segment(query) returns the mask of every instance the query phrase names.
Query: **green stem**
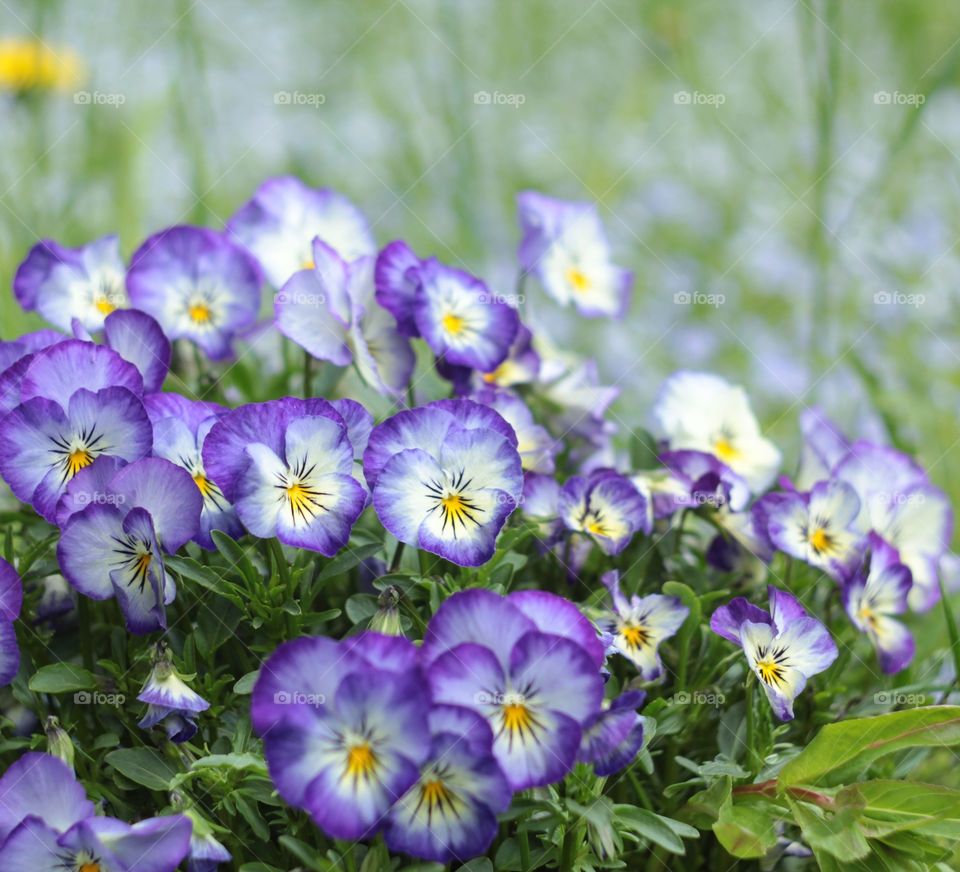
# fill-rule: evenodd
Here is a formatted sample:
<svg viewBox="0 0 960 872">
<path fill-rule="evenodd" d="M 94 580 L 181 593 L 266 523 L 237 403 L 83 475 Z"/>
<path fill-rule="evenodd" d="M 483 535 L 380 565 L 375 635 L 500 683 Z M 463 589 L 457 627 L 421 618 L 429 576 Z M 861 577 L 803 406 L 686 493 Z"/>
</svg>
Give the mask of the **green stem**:
<svg viewBox="0 0 960 872">
<path fill-rule="evenodd" d="M 304 353 L 303 376 L 303 397 L 308 399 L 311 395 L 313 368 L 313 359 L 310 353 L 306 351 Z"/>
<path fill-rule="evenodd" d="M 573 872 L 574 864 L 576 853 L 578 834 L 578 827 L 571 822 L 567 827 L 562 844 L 560 866 L 561 872 Z"/>
<path fill-rule="evenodd" d="M 78 618 L 83 667 L 92 672 L 94 665 L 92 631 L 92 619 L 89 600 L 82 594 L 77 597 L 78 603 Z"/>
<path fill-rule="evenodd" d="M 531 865 L 531 860 L 528 834 L 526 830 L 519 830 L 518 836 L 520 851 L 520 868 L 521 872 L 529 872 Z"/>
<path fill-rule="evenodd" d="M 752 673 L 747 677 L 745 700 L 745 708 L 747 734 L 746 738 L 748 767 L 753 775 L 759 771 L 758 757 L 755 746 L 756 738 L 756 727 L 754 709 L 754 677 Z"/>
<path fill-rule="evenodd" d="M 391 573 L 396 572 L 400 565 L 405 547 L 405 543 L 399 540 L 393 555 L 389 569 Z"/>
</svg>

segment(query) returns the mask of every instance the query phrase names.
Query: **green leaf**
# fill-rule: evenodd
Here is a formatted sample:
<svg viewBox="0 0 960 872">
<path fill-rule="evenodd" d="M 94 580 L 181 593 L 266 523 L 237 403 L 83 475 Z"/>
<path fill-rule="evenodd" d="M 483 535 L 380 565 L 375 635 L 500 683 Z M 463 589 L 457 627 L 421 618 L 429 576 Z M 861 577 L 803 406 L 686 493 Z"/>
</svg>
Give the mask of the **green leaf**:
<svg viewBox="0 0 960 872">
<path fill-rule="evenodd" d="M 713 824 L 712 829 L 721 844 L 732 856 L 743 859 L 761 858 L 776 844 L 777 835 L 774 818 L 758 808 L 728 802 L 722 807 L 717 821 Z"/>
<path fill-rule="evenodd" d="M 375 614 L 378 608 L 378 598 L 370 594 L 355 594 L 348 598 L 345 604 L 345 609 L 348 619 L 355 625 L 368 620 Z"/>
<path fill-rule="evenodd" d="M 680 810 L 679 814 L 682 820 L 704 829 L 709 828 L 718 818 L 721 810 L 730 800 L 732 789 L 732 779 L 725 775 L 720 778 L 709 787 L 693 795 Z"/>
<path fill-rule="evenodd" d="M 110 765 L 127 778 L 136 783 L 154 790 L 168 790 L 171 781 L 177 773 L 164 758 L 152 749 L 118 749 L 107 754 L 105 759 Z"/>
<path fill-rule="evenodd" d="M 255 670 L 247 673 L 235 682 L 233 689 L 234 693 L 240 695 L 247 695 L 251 694 L 254 685 L 259 675 L 259 670 Z"/>
<path fill-rule="evenodd" d="M 906 829 L 928 835 L 960 839 L 960 791 L 937 785 L 901 781 L 876 780 L 859 783 L 855 786 L 864 803 L 864 815 L 870 818 L 864 825 L 869 837 L 881 836 L 893 831 Z"/>
<path fill-rule="evenodd" d="M 494 868 L 492 862 L 487 858 L 476 858 L 457 868 L 456 872 L 493 872 Z"/>
<path fill-rule="evenodd" d="M 796 802 L 788 798 L 788 803 L 804 837 L 804 841 L 818 854 L 822 851 L 830 854 L 841 862 L 853 862 L 864 858 L 871 852 L 866 838 L 859 825 L 859 813 L 851 808 L 844 809 L 836 813 L 826 812 L 813 806 Z"/>
<path fill-rule="evenodd" d="M 678 825 L 684 827 L 685 837 L 695 838 L 700 834 L 691 827 L 641 808 L 627 805 L 616 805 L 615 809 L 618 819 L 623 827 L 674 854 L 683 854 L 685 849 L 677 830 Z"/>
<path fill-rule="evenodd" d="M 955 670 L 954 675 L 960 677 L 960 635 L 943 580 L 941 576 L 939 583 L 941 598 L 941 604 L 944 615 Z"/>
<path fill-rule="evenodd" d="M 85 668 L 67 663 L 58 663 L 41 667 L 30 678 L 28 682 L 29 689 L 34 692 L 55 694 L 94 689 L 97 685 L 95 676 Z M 77 700 L 82 704 L 90 700 Z"/>
<path fill-rule="evenodd" d="M 824 726 L 807 746 L 781 770 L 778 780 L 781 789 L 791 785 L 841 783 L 849 776 L 862 775 L 871 762 L 893 752 L 912 747 L 949 747 L 960 744 L 960 706 L 934 706 L 890 713 L 874 717 L 850 720 Z"/>
<path fill-rule="evenodd" d="M 346 549 L 330 560 L 317 577 L 317 581 L 333 578 L 349 571 L 366 559 L 383 550 L 383 543 L 376 542 L 357 545 L 348 545 Z"/>
<path fill-rule="evenodd" d="M 215 529 L 211 531 L 211 536 L 218 550 L 230 563 L 232 568 L 236 568 L 246 581 L 250 590 L 254 590 L 262 584 L 262 579 L 247 555 L 247 551 L 230 537 L 221 531 Z"/>
<path fill-rule="evenodd" d="M 245 753 L 240 754 L 231 753 L 209 755 L 193 762 L 191 769 L 210 768 L 223 768 L 237 770 L 251 769 L 260 774 L 266 774 L 267 770 L 264 759 L 253 754 Z"/>
</svg>

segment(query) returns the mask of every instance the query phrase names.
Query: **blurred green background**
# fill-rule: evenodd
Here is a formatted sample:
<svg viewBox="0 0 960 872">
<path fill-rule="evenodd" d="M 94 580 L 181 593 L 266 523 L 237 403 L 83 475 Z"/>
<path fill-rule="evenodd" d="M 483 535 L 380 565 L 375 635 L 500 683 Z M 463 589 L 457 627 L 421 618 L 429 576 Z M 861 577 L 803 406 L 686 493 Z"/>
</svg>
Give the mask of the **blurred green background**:
<svg viewBox="0 0 960 872">
<path fill-rule="evenodd" d="M 794 456 L 797 412 L 805 405 L 820 402 L 853 433 L 888 437 L 922 457 L 936 481 L 957 496 L 960 458 L 955 421 L 960 391 L 955 295 L 960 273 L 958 169 L 960 146 L 960 6 L 941 0 L 908 4 L 891 0 L 752 2 L 587 0 L 332 2 L 277 0 L 269 5 L 207 0 L 151 4 L 2 0 L 0 36 L 44 45 L 62 65 L 74 54 L 84 74 L 55 88 L 8 86 L 0 98 L 0 279 L 6 289 L 29 246 L 42 236 L 74 244 L 117 231 L 128 254 L 147 233 L 180 221 L 220 226 L 266 176 L 289 172 L 345 192 L 366 210 L 381 244 L 402 235 L 419 250 L 469 268 L 507 291 L 515 281 L 515 192 L 532 186 L 556 196 L 597 200 L 620 261 L 636 271 L 636 290 L 626 325 L 586 321 L 531 291 L 528 308 L 560 345 L 598 356 L 603 379 L 624 389 L 614 412 L 626 428 L 643 421 L 661 378 L 679 366 L 710 368 L 746 385 L 773 434 Z M 0 296 L 0 336 L 9 338 L 39 321 L 20 312 L 8 292 Z"/>
</svg>

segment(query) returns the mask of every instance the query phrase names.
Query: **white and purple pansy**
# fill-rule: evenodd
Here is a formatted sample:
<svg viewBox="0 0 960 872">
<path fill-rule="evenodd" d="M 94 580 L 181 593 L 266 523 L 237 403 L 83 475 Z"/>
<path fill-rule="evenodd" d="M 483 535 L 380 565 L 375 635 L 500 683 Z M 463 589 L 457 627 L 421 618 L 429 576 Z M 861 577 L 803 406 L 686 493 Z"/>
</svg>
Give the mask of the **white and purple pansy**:
<svg viewBox="0 0 960 872">
<path fill-rule="evenodd" d="M 632 763 L 644 743 L 644 720 L 636 711 L 643 703 L 646 696 L 645 691 L 626 691 L 615 699 L 604 704 L 603 708 L 586 721 L 583 726 L 583 735 L 578 756 L 578 761 L 592 764 L 597 776 L 608 776 L 623 770 Z"/>
<path fill-rule="evenodd" d="M 169 370 L 172 352 L 172 346 L 156 319 L 144 312 L 134 309 L 122 309 L 111 313 L 105 319 L 103 325 L 103 343 L 136 367 L 143 379 L 145 394 L 160 390 Z M 72 327 L 76 339 L 92 341 L 90 333 L 75 319 Z"/>
<path fill-rule="evenodd" d="M 494 734 L 493 751 L 514 791 L 549 784 L 562 779 L 575 762 L 580 746 L 583 726 L 599 709 L 603 694 L 602 651 L 592 627 L 568 601 L 561 607 L 544 599 L 512 601 L 489 591 L 477 589 L 456 594 L 443 603 L 428 625 L 421 652 L 435 703 L 468 707 L 488 719 Z M 554 619 L 556 629 L 545 633 L 537 625 Z M 578 643 L 584 639 L 593 639 L 589 649 Z M 542 598 L 561 600 L 543 592 Z M 540 620 L 532 620 L 528 613 L 537 614 Z"/>
<path fill-rule="evenodd" d="M 622 317 L 627 308 L 633 281 L 633 273 L 612 263 L 609 243 L 594 205 L 590 203 L 559 200 L 531 191 L 518 194 L 518 214 L 522 235 L 519 250 L 519 261 L 525 273 L 535 275 L 548 294 L 561 304 L 573 303 L 580 313 L 588 317 Z"/>
<path fill-rule="evenodd" d="M 165 646 L 161 646 L 149 677 L 137 697 L 139 701 L 147 703 L 147 711 L 138 725 L 145 730 L 162 723 L 170 740 L 178 744 L 187 741 L 197 733 L 196 716 L 209 708 L 209 703 L 189 687 L 173 665 L 171 652 Z"/>
<path fill-rule="evenodd" d="M 793 703 L 811 677 L 826 670 L 838 656 L 837 647 L 829 631 L 821 622 L 809 615 L 797 599 L 789 593 L 769 586 L 769 613 L 738 596 L 712 614 L 710 625 L 712 630 L 724 638 L 742 647 L 749 666 L 759 680 L 777 717 L 784 722 L 794 718 Z"/>
<path fill-rule="evenodd" d="M 546 428 L 536 423 L 532 412 L 522 398 L 516 393 L 510 390 L 485 387 L 472 394 L 471 398 L 475 401 L 489 406 L 498 412 L 515 431 L 518 442 L 517 447 L 524 471 L 551 475 L 555 469 L 555 459 L 560 444 L 554 439 Z"/>
<path fill-rule="evenodd" d="M 767 534 L 776 548 L 825 572 L 839 580 L 849 577 L 860 561 L 864 544 L 862 535 L 857 528 L 857 519 L 860 512 L 860 500 L 852 487 L 838 478 L 815 483 L 808 493 L 790 491 L 768 494 L 759 501 L 755 508 L 758 517 L 764 520 Z"/>
<path fill-rule="evenodd" d="M 269 772 L 281 796 L 290 804 L 305 809 L 324 831 L 336 838 L 353 840 L 370 836 L 384 826 L 386 811 L 416 783 L 430 757 L 429 695 L 417 667 L 397 668 L 388 656 L 385 663 L 376 664 L 374 652 L 365 657 L 364 637 L 357 637 L 353 648 L 326 638 L 306 637 L 281 645 L 264 664 L 253 692 L 252 717 L 254 728 L 263 736 Z M 389 651 L 402 646 L 414 648 L 407 640 L 395 639 L 374 648 Z"/>
<path fill-rule="evenodd" d="M 144 404 L 153 427 L 154 440 L 153 453 L 182 467 L 190 474 L 203 499 L 199 530 L 195 539 L 203 548 L 212 549 L 214 545 L 211 534 L 212 530 L 220 530 L 235 539 L 243 534 L 243 526 L 234 508 L 227 500 L 215 482 L 208 476 L 203 463 L 202 450 L 207 434 L 219 418 L 226 414 L 227 409 L 214 403 L 192 400 L 171 392 L 148 394 L 144 399 Z"/>
<path fill-rule="evenodd" d="M 102 329 L 106 315 L 129 305 L 125 284 L 125 266 L 120 256 L 118 236 L 110 235 L 78 248 L 69 248 L 50 240 L 42 240 L 33 247 L 18 268 L 13 283 L 14 292 L 19 303 L 24 309 L 37 312 L 50 323 L 65 331 L 70 331 L 75 319 L 87 330 L 94 331 Z"/>
<path fill-rule="evenodd" d="M 649 534 L 652 527 L 646 499 L 627 478 L 611 470 L 598 470 L 586 476 L 573 476 L 562 486 L 560 497 L 560 516 L 568 530 L 589 535 L 606 554 L 613 555 L 623 551 L 638 530 Z"/>
<path fill-rule="evenodd" d="M 521 323 L 514 340 L 508 351 L 507 357 L 493 370 L 482 374 L 480 377 L 483 383 L 497 387 L 504 388 L 535 382 L 539 376 L 541 361 L 540 356 L 533 346 L 533 336 L 529 328 Z"/>
<path fill-rule="evenodd" d="M 867 554 L 861 569 L 842 587 L 842 597 L 845 610 L 856 628 L 867 635 L 876 650 L 882 671 L 888 674 L 899 672 L 910 664 L 915 652 L 915 642 L 909 629 L 895 617 L 907 611 L 912 580 L 909 568 L 902 563 L 896 550 L 875 533 L 870 533 Z"/>
<path fill-rule="evenodd" d="M 518 332 L 520 323 L 518 312 L 501 297 L 491 292 L 484 282 L 468 273 L 443 264 L 436 259 L 419 260 L 404 242 L 394 242 L 379 254 L 375 275 L 377 300 L 396 317 L 399 332 L 409 336 L 422 336 L 432 351 L 446 365 L 473 369 L 484 373 L 493 371 L 506 360 Z"/>
<path fill-rule="evenodd" d="M 228 863 L 234 858 L 229 850 L 215 837 L 212 825 L 193 808 L 184 810 L 184 815 L 191 821 L 192 829 L 186 868 L 188 872 L 215 872 L 224 863 Z"/>
<path fill-rule="evenodd" d="M 143 384 L 139 371 L 110 348 L 76 340 L 68 340 L 34 354 L 19 379 L 19 404 L 0 421 L 0 473 L 19 500 L 30 504 L 47 520 L 53 523 L 57 501 L 72 478 L 104 454 L 131 462 L 149 454 L 152 446 L 152 428 L 140 398 Z"/>
<path fill-rule="evenodd" d="M 0 557 L 0 686 L 5 686 L 11 683 L 19 670 L 20 656 L 14 624 L 20 614 L 23 600 L 23 586 L 20 578 L 14 567 L 5 560 Z"/>
<path fill-rule="evenodd" d="M 165 229 L 148 238 L 133 255 L 127 277 L 127 286 L 132 304 L 155 318 L 170 339 L 188 339 L 196 343 L 210 359 L 219 360 L 231 355 L 231 342 L 236 335 L 254 324 L 259 309 L 262 278 L 258 264 L 248 253 L 225 234 L 211 229 L 181 225 Z"/>
<path fill-rule="evenodd" d="M 772 483 L 780 467 L 781 455 L 775 445 L 763 436 L 745 391 L 712 374 L 680 370 L 668 378 L 659 391 L 653 411 L 656 436 L 665 440 L 671 450 L 688 449 L 711 453 L 744 479 L 754 493 L 762 492 Z"/>
<path fill-rule="evenodd" d="M 354 363 L 363 379 L 382 394 L 395 396 L 405 390 L 415 366 L 415 356 L 408 340 L 398 329 L 393 315 L 374 299 L 374 257 L 364 256 L 348 262 L 331 247 L 318 238 L 313 245 L 313 267 L 294 273 L 275 297 L 274 312 L 277 329 L 312 356 L 342 366 Z"/>
<path fill-rule="evenodd" d="M 472 710 L 458 706 L 434 705 L 429 712 L 430 753 L 421 770 L 419 779 L 390 809 L 386 817 L 384 839 L 390 850 L 441 863 L 464 862 L 486 852 L 498 832 L 498 814 L 508 809 L 512 796 L 510 786 L 493 753 L 493 733 L 487 720 Z"/>
<path fill-rule="evenodd" d="M 227 223 L 227 232 L 254 255 L 271 285 L 279 289 L 298 271 L 313 268 L 314 241 L 318 239 L 334 250 L 346 261 L 373 254 L 377 251 L 367 220 L 359 209 L 344 196 L 332 190 L 311 188 L 295 177 L 287 176 L 269 179 L 262 183 L 248 202 L 239 208 Z"/>
<path fill-rule="evenodd" d="M 84 872 L 174 872 L 187 855 L 190 846 L 191 822 L 185 815 L 176 815 L 151 818 L 132 825 L 111 817 L 97 816 L 95 807 L 70 768 L 58 758 L 43 753 L 27 752 L 12 764 L 0 778 L 0 867 L 7 872 L 58 872 L 63 869 Z"/>
<path fill-rule="evenodd" d="M 522 495 L 523 475 L 515 432 L 494 409 L 468 400 L 446 400 L 396 414 L 373 429 L 364 456 L 364 472 L 380 521 L 397 539 L 461 565 L 476 566 L 488 561 L 494 552 L 497 535 Z"/>
<path fill-rule="evenodd" d="M 750 490 L 746 481 L 711 453 L 693 450 L 676 450 L 662 453 L 659 459 L 676 481 L 683 482 L 685 493 L 679 502 L 686 508 L 706 507 L 716 509 L 727 508 L 731 511 L 738 512 L 743 510 L 749 502 Z M 665 491 L 669 493 L 673 489 L 666 486 Z"/>
<path fill-rule="evenodd" d="M 202 458 L 205 471 L 235 509 L 246 530 L 261 538 L 277 537 L 283 543 L 333 556 L 348 542 L 352 526 L 366 506 L 367 492 L 353 475 L 354 451 L 346 422 L 333 405 L 322 399 L 283 399 L 242 406 L 217 419 L 203 442 Z"/>
<path fill-rule="evenodd" d="M 619 571 L 613 570 L 603 574 L 601 581 L 610 593 L 613 609 L 603 614 L 597 621 L 603 631 L 608 653 L 617 653 L 627 658 L 634 664 L 643 680 L 652 681 L 662 676 L 664 669 L 658 650 L 661 643 L 675 634 L 687 618 L 689 610 L 678 598 L 660 594 L 634 595 L 627 597 L 621 592 Z"/>
<path fill-rule="evenodd" d="M 98 601 L 116 596 L 131 633 L 143 634 L 166 628 L 166 607 L 176 595 L 173 581 L 164 573 L 163 552 L 173 553 L 198 533 L 202 499 L 196 486 L 186 470 L 161 458 L 145 458 L 126 465 L 117 458 L 103 456 L 72 479 L 58 504 L 56 519 L 62 530 L 57 547 L 58 561 L 66 579 L 82 594 Z"/>
</svg>

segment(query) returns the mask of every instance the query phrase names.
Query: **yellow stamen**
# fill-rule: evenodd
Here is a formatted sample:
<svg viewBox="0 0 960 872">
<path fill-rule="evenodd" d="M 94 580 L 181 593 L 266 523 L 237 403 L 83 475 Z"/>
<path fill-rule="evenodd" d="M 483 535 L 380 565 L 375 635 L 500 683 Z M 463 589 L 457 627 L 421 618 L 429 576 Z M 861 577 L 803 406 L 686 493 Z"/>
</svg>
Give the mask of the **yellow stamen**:
<svg viewBox="0 0 960 872">
<path fill-rule="evenodd" d="M 768 685 L 781 685 L 785 683 L 783 666 L 770 659 L 764 659 L 756 661 L 755 666 L 760 675 L 762 681 Z"/>
<path fill-rule="evenodd" d="M 608 536 L 608 529 L 604 523 L 596 519 L 587 522 L 584 527 L 589 534 L 600 536 Z"/>
<path fill-rule="evenodd" d="M 822 528 L 818 527 L 811 531 L 808 536 L 809 545 L 819 554 L 832 550 L 833 544 L 832 537 Z"/>
<path fill-rule="evenodd" d="M 570 267 L 566 273 L 566 278 L 576 292 L 583 293 L 589 290 L 592 285 L 590 278 L 581 269 L 574 267 Z"/>
<path fill-rule="evenodd" d="M 503 721 L 504 729 L 511 733 L 516 732 L 522 732 L 531 728 L 534 722 L 534 719 L 529 709 L 523 703 L 509 703 L 503 706 Z"/>
<path fill-rule="evenodd" d="M 457 336 L 463 332 L 465 327 L 465 321 L 463 317 L 452 313 L 448 313 L 443 316 L 441 320 L 444 330 L 452 335 Z"/>
<path fill-rule="evenodd" d="M 862 623 L 866 624 L 873 627 L 877 624 L 877 614 L 868 606 L 862 606 L 857 613 Z"/>
<path fill-rule="evenodd" d="M 94 306 L 100 314 L 105 316 L 111 314 L 117 308 L 105 295 L 94 299 Z"/>
<path fill-rule="evenodd" d="M 621 629 L 621 633 L 628 647 L 634 649 L 642 648 L 650 643 L 650 632 L 646 626 L 626 624 Z"/>
<path fill-rule="evenodd" d="M 203 496 L 206 497 L 210 495 L 213 489 L 213 485 L 206 477 L 203 473 L 198 473 L 192 476 L 197 487 Z"/>
<path fill-rule="evenodd" d="M 139 575 L 141 574 L 146 575 L 152 560 L 152 555 L 148 552 L 139 555 L 137 559 L 136 568 L 136 574 Z"/>
<path fill-rule="evenodd" d="M 309 490 L 299 483 L 294 483 L 286 488 L 287 497 L 291 505 L 291 510 L 295 513 L 303 513 L 311 509 L 313 501 Z"/>
<path fill-rule="evenodd" d="M 79 448 L 70 452 L 67 458 L 67 475 L 71 478 L 77 474 L 80 470 L 92 464 L 94 460 L 93 456 L 89 451 L 84 448 Z"/>
<path fill-rule="evenodd" d="M 301 265 L 301 269 L 306 270 L 311 270 L 315 269 L 315 263 L 312 258 L 308 258 L 303 261 Z"/>
<path fill-rule="evenodd" d="M 188 308 L 188 315 L 192 321 L 198 324 L 205 324 L 210 322 L 212 318 L 212 311 L 206 303 L 202 302 L 197 302 L 192 304 Z"/>
<path fill-rule="evenodd" d="M 725 462 L 729 462 L 738 458 L 741 453 L 729 439 L 721 437 L 714 443 L 714 453 L 719 459 Z"/>
<path fill-rule="evenodd" d="M 100 872 L 101 866 L 99 862 L 84 862 L 79 868 L 78 872 Z"/>
<path fill-rule="evenodd" d="M 377 765 L 376 755 L 368 743 L 361 743 L 350 747 L 347 754 L 346 771 L 346 776 L 351 777 L 356 781 L 362 778 L 366 779 L 373 775 Z"/>
<path fill-rule="evenodd" d="M 428 815 L 432 815 L 436 811 L 443 812 L 445 805 L 449 808 L 451 812 L 455 813 L 455 795 L 439 779 L 423 782 L 420 792 L 422 804 L 426 806 Z"/>
</svg>

